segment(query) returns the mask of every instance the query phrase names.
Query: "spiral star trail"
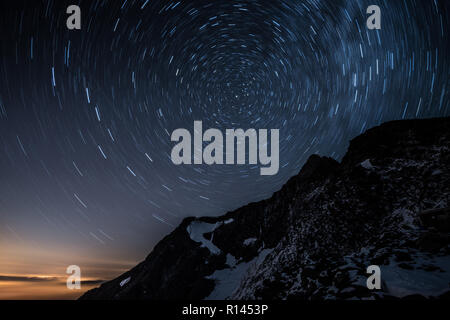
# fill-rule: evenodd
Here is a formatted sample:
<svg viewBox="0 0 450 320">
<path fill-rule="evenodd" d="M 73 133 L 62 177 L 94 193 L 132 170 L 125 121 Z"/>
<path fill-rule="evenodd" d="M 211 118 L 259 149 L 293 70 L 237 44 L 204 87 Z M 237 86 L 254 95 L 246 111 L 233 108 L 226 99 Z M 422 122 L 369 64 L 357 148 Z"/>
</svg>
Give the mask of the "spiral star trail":
<svg viewBox="0 0 450 320">
<path fill-rule="evenodd" d="M 77 252 L 77 256 L 65 261 L 75 265 L 80 258 L 101 257 L 105 260 L 127 259 L 137 261 L 143 258 L 156 243 L 186 216 L 219 215 L 245 204 L 268 197 L 299 171 L 309 156 L 315 153 L 341 159 L 351 138 L 387 120 L 449 116 L 449 1 L 261 1 L 139 1 L 34 1 L 2 3 L 0 53 L 0 247 L 13 261 L 22 259 L 20 252 L 57 252 L 62 256 L 70 256 L 65 250 Z M 276 176 L 261 176 L 256 165 L 174 165 L 169 157 L 173 146 L 169 135 L 177 128 L 192 130 L 194 120 L 202 120 L 204 128 L 275 128 L 280 129 L 280 170 Z M 66 7 L 75 3 L 81 7 L 81 30 L 68 30 Z M 374 4 L 381 8 L 381 30 L 369 30 L 366 25 L 368 6 Z M 3 271 L 10 271 L 3 260 Z"/>
</svg>

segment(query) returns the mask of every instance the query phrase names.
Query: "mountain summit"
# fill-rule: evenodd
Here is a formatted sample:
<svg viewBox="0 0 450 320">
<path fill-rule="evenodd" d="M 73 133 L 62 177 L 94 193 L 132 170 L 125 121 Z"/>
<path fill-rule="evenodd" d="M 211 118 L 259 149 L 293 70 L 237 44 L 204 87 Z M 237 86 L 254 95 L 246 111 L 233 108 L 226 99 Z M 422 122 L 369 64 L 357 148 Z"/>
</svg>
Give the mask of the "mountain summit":
<svg viewBox="0 0 450 320">
<path fill-rule="evenodd" d="M 419 120 L 392 121 L 371 129 L 351 141 L 349 148 L 341 163 L 329 158 L 312 155 L 298 174 L 291 179 L 269 199 L 248 205 L 219 217 L 186 218 L 174 231 L 159 242 L 145 260 L 121 276 L 85 293 L 80 299 L 376 299 L 418 297 L 450 297 L 450 283 L 450 117 Z M 381 290 L 369 290 L 366 285 L 367 267 L 377 264 L 381 271 Z"/>
</svg>

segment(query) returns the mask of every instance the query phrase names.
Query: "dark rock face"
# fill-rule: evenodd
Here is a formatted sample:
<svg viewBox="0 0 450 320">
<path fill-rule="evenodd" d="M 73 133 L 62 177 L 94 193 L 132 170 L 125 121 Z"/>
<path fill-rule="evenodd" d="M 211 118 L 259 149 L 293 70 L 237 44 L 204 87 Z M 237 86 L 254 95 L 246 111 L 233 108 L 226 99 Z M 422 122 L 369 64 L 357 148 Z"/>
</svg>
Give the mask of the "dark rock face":
<svg viewBox="0 0 450 320">
<path fill-rule="evenodd" d="M 450 235 L 448 230 L 422 224 L 419 214 L 425 210 L 450 207 L 450 118 L 420 120 L 393 121 L 371 129 L 351 141 L 349 149 L 341 163 L 327 157 L 311 156 L 298 175 L 292 178 L 269 199 L 248 205 L 220 217 L 187 218 L 169 235 L 162 240 L 144 261 L 128 272 L 84 294 L 81 299 L 323 299 L 356 299 L 448 297 L 450 289 Z M 382 290 L 369 290 L 366 285 L 367 275 L 366 270 L 369 265 L 377 265 L 381 268 Z"/>
</svg>

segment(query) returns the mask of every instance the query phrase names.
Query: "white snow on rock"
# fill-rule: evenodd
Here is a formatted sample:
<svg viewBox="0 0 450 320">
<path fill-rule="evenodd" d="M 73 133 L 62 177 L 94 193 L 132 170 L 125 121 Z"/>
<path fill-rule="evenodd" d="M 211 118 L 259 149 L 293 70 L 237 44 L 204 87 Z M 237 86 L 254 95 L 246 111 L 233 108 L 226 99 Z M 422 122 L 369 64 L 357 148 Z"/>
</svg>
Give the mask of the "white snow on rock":
<svg viewBox="0 0 450 320">
<path fill-rule="evenodd" d="M 235 220 L 232 218 L 229 219 L 223 222 L 225 224 L 229 224 L 233 222 Z"/>
<path fill-rule="evenodd" d="M 245 239 L 243 243 L 244 246 L 249 246 L 256 242 L 258 240 L 255 238 L 247 238 L 249 239 Z"/>
<path fill-rule="evenodd" d="M 222 270 L 217 270 L 211 275 L 205 278 L 215 280 L 215 287 L 208 297 L 205 298 L 205 300 L 223 300 L 231 296 L 234 292 L 239 286 L 242 280 L 247 273 L 250 268 L 259 266 L 263 262 L 266 257 L 273 249 L 265 249 L 260 252 L 260 254 L 252 260 L 248 262 L 242 262 L 238 264 Z M 228 253 L 227 258 L 227 265 L 233 264 L 232 262 L 233 260 L 235 264 L 236 259 Z"/>
<path fill-rule="evenodd" d="M 371 164 L 370 159 L 366 159 L 366 160 L 360 163 L 360 165 L 364 168 L 369 170 L 374 169 L 374 166 Z"/>
<path fill-rule="evenodd" d="M 410 210 L 403 208 L 398 208 L 400 209 L 396 209 L 392 214 L 392 217 L 400 219 L 399 223 L 399 227 L 404 227 L 406 226 L 412 229 L 417 229 L 418 227 L 415 221 L 416 214 Z"/>
<path fill-rule="evenodd" d="M 120 282 L 120 287 L 122 287 L 128 283 L 131 279 L 131 277 L 129 277 L 125 279 Z"/>
<path fill-rule="evenodd" d="M 211 253 L 217 255 L 221 253 L 221 250 L 214 245 L 211 240 L 206 239 L 203 235 L 206 233 L 212 232 L 222 223 L 218 223 L 212 224 L 208 223 L 199 221 L 192 221 L 187 227 L 187 231 L 191 239 L 194 241 L 202 244 L 202 247 L 208 248 Z"/>
<path fill-rule="evenodd" d="M 236 260 L 234 256 L 230 254 L 227 254 L 226 260 L 226 264 L 231 268 L 235 266 L 236 264 Z"/>
<path fill-rule="evenodd" d="M 399 297 L 415 294 L 420 294 L 426 296 L 437 296 L 447 291 L 448 289 L 448 281 L 450 274 L 450 256 L 445 256 L 441 257 L 433 257 L 433 264 L 441 269 L 441 271 L 431 272 L 417 268 L 419 264 L 418 262 L 428 262 L 428 259 L 424 257 L 415 260 L 416 267 L 414 270 L 405 270 L 392 263 L 387 266 L 381 266 L 381 277 L 387 288 L 387 292 L 391 295 Z"/>
</svg>

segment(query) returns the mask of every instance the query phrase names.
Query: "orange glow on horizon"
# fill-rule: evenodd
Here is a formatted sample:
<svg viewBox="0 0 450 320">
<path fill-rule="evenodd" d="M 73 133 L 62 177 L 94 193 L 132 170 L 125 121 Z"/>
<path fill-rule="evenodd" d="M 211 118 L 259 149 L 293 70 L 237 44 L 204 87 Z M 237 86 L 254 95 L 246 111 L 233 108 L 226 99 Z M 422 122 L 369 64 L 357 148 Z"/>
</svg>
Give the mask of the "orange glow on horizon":
<svg viewBox="0 0 450 320">
<path fill-rule="evenodd" d="M 20 240 L 13 238 L 5 238 L 0 236 L 0 299 L 15 300 L 77 299 L 86 291 L 99 286 L 101 281 L 106 281 L 114 278 L 132 268 L 139 262 L 139 258 L 128 257 L 128 260 L 122 258 L 123 252 L 118 250 L 114 247 L 94 246 L 85 247 L 78 244 L 55 241 L 47 242 L 41 242 L 30 240 L 25 237 Z M 67 278 L 71 275 L 66 273 L 69 265 L 78 265 L 81 270 L 81 289 L 68 289 L 66 284 Z"/>
<path fill-rule="evenodd" d="M 76 299 L 88 290 L 100 285 L 100 283 L 90 284 L 83 284 L 84 281 L 91 281 L 97 279 L 83 278 L 81 288 L 80 290 L 71 290 L 66 287 L 66 279 L 58 276 L 52 275 L 0 275 L 4 279 L 10 278 L 11 280 L 0 280 L 0 299 L 5 300 L 69 300 Z"/>
<path fill-rule="evenodd" d="M 0 255 L 0 300 L 71 300 L 79 298 L 86 291 L 99 286 L 102 281 L 106 281 L 114 278 L 136 265 L 137 261 L 112 261 L 98 256 L 96 260 L 89 257 L 82 259 L 75 254 L 67 255 L 66 251 L 63 255 L 59 252 L 31 252 L 27 250 L 23 250 L 11 252 L 11 247 L 6 254 L 3 246 Z M 67 266 L 78 263 L 81 269 L 81 289 L 68 289 L 66 284 L 67 278 L 71 275 L 66 273 Z"/>
</svg>

